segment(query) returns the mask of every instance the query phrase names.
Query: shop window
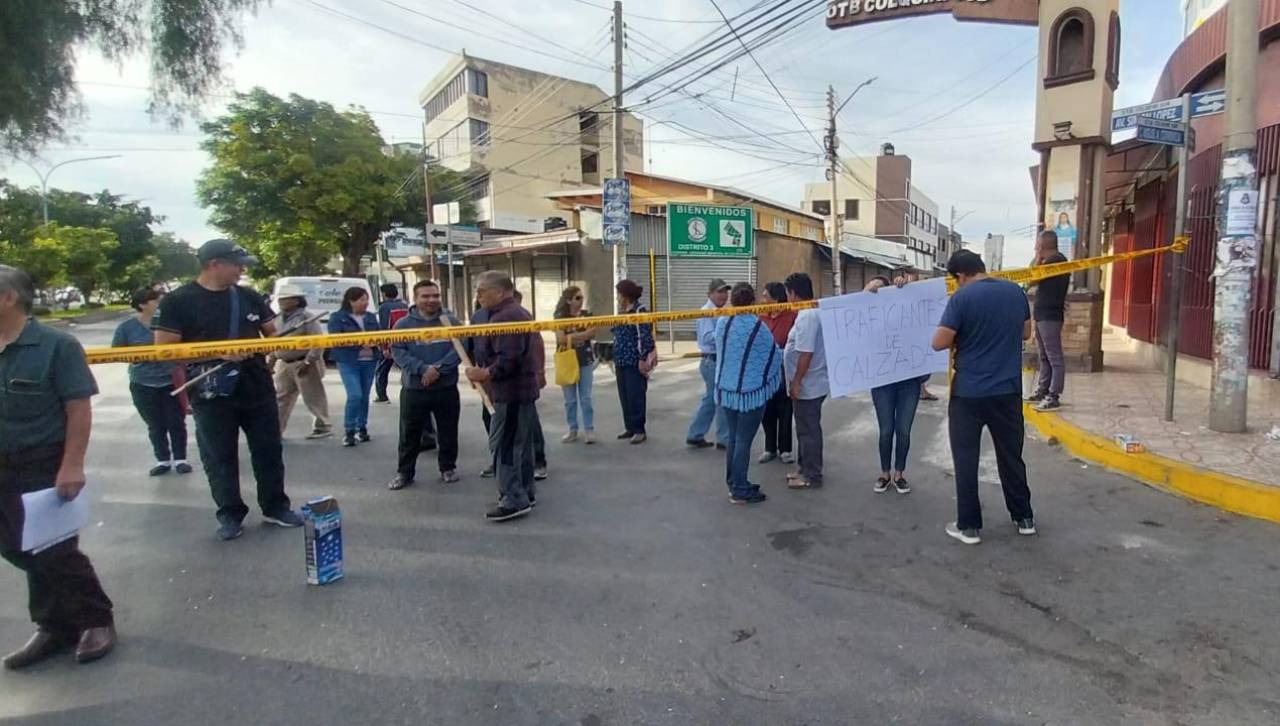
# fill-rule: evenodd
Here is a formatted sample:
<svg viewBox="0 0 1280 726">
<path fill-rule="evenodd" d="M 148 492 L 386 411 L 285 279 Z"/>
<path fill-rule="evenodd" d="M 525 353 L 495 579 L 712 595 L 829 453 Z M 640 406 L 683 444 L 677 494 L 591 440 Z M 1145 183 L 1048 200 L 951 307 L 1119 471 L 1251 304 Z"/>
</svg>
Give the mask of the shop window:
<svg viewBox="0 0 1280 726">
<path fill-rule="evenodd" d="M 1094 79 L 1093 56 L 1095 30 L 1092 15 L 1085 9 L 1073 8 L 1060 15 L 1051 27 L 1047 76 L 1044 80 L 1045 87 L 1050 88 Z"/>
<path fill-rule="evenodd" d="M 788 220 L 780 217 L 774 217 L 772 221 L 772 232 L 780 234 L 788 234 Z"/>
<path fill-rule="evenodd" d="M 846 199 L 844 202 L 844 216 L 846 220 L 858 220 L 860 212 L 858 199 Z"/>
</svg>

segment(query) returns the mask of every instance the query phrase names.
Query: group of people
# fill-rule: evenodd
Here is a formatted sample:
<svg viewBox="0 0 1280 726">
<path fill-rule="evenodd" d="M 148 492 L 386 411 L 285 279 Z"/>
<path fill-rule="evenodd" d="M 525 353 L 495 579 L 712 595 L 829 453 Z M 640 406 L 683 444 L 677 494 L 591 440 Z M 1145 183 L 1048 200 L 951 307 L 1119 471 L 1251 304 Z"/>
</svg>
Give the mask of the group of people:
<svg viewBox="0 0 1280 726">
<path fill-rule="evenodd" d="M 26 645 L 2 660 L 7 669 L 25 668 L 71 648 L 80 663 L 104 657 L 116 644 L 112 603 L 75 536 L 36 552 L 22 550 L 23 494 L 52 486 L 65 501 L 77 497 L 85 485 L 84 463 L 97 387 L 78 341 L 31 318 L 35 285 L 23 270 L 0 265 L 0 555 L 28 574 L 30 614 L 38 629 Z M 369 389 L 383 402 L 392 362 L 401 370 L 399 457 L 391 490 L 413 484 L 419 453 L 436 447 L 442 482 L 456 482 L 461 379 L 481 390 L 491 463 L 482 474 L 497 478 L 498 500 L 485 516 L 498 523 L 528 515 L 537 502 L 536 480 L 545 476 L 545 443 L 536 405 L 546 381 L 546 360 L 539 332 L 331 348 L 347 393 L 343 445 L 368 442 Z M 309 439 L 333 435 L 323 386 L 324 350 L 314 349 L 186 362 L 130 364 L 130 392 L 148 430 L 155 460 L 149 474 L 188 473 L 186 415 L 194 415 L 199 455 L 214 499 L 220 540 L 239 538 L 249 509 L 240 495 L 238 440 L 246 435 L 263 521 L 290 529 L 304 524 L 285 491 L 282 431 L 299 395 L 314 417 Z M 1006 507 L 1020 535 L 1037 533 L 1023 453 L 1021 358 L 1024 342 L 1036 335 L 1043 365 L 1033 400 L 1046 410 L 1059 407 L 1063 384 L 1061 340 L 1067 285 L 1064 275 L 1042 282 L 1033 313 L 1021 286 L 988 276 L 980 256 L 962 249 L 950 258 L 946 271 L 958 282 L 932 341 L 935 350 L 955 350 L 948 425 L 955 470 L 957 517 L 944 531 L 965 544 L 978 544 L 984 524 L 977 486 L 982 430 L 992 435 Z M 822 408 L 829 389 L 819 313 L 812 307 L 758 316 L 748 312 L 699 319 L 698 334 L 704 395 L 685 438 L 692 448 L 722 447 L 731 503 L 762 503 L 768 496 L 749 477 L 753 439 L 763 427 L 766 445 L 759 464 L 779 459 L 798 466 L 785 480 L 792 490 L 823 486 Z M 281 290 L 278 317 L 258 294 L 237 284 L 254 257 L 230 240 L 211 240 L 198 250 L 199 277 L 166 295 L 152 288 L 133 295 L 134 314 L 116 330 L 114 345 L 172 344 L 319 333 L 318 318 L 308 315 L 302 291 Z M 584 320 L 555 334 L 564 365 L 565 443 L 595 441 L 592 381 L 595 333 L 580 288 L 569 287 L 558 304 L 555 317 Z M 331 333 L 456 326 L 459 320 L 443 308 L 439 285 L 425 280 L 413 286 L 411 306 L 389 290 L 377 316 L 364 289 L 349 290 L 327 326 Z M 638 322 L 612 326 L 613 356 L 624 427 L 618 438 L 634 445 L 646 443 L 647 384 L 658 363 L 651 325 Z M 874 491 L 910 492 L 905 472 L 916 405 L 922 396 L 923 379 L 885 385 L 871 391 L 879 426 L 880 471 Z M 813 281 L 797 272 L 757 293 L 749 283 L 710 283 L 708 306 L 812 301 Z M 508 275 L 488 271 L 478 277 L 475 323 L 520 323 L 532 320 Z M 627 279 L 615 286 L 623 313 L 644 313 L 642 287 Z M 1061 261 L 1052 231 L 1039 240 L 1036 265 Z M 867 292 L 910 282 L 904 277 L 871 279 Z M 705 439 L 715 421 L 717 442 Z"/>
</svg>

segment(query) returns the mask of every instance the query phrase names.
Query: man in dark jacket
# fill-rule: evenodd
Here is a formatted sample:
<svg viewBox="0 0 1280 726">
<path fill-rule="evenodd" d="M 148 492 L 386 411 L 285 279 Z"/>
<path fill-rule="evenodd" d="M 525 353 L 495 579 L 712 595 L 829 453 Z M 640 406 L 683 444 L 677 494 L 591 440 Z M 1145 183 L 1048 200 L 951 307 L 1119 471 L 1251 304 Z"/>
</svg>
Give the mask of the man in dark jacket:
<svg viewBox="0 0 1280 726">
<path fill-rule="evenodd" d="M 496 459 L 500 501 L 486 516 L 490 521 L 501 522 L 524 516 L 530 512 L 536 497 L 534 470 L 533 432 L 536 418 L 535 403 L 539 396 L 537 373 L 538 360 L 530 333 L 482 337 L 476 345 L 476 365 L 466 371 L 469 381 L 484 384 L 495 408 L 490 429 L 490 448 Z M 514 285 L 509 277 L 497 270 L 481 274 L 477 282 L 477 295 L 482 306 L 489 311 L 489 322 L 493 324 L 527 322 L 533 318 L 514 299 Z"/>
<path fill-rule="evenodd" d="M 1039 372 L 1036 390 L 1029 400 L 1038 403 L 1037 409 L 1044 411 L 1055 410 L 1061 408 L 1060 397 L 1065 387 L 1065 359 L 1062 342 L 1062 333 L 1064 325 L 1066 300 L 1070 283 L 1070 274 L 1064 274 L 1042 280 L 1036 287 L 1033 308 L 1033 316 L 1035 323 L 1035 336 L 1039 353 Z M 1067 262 L 1066 257 L 1058 250 L 1058 236 L 1053 230 L 1046 230 L 1041 233 L 1037 243 L 1035 265 L 1039 266 Z"/>
<path fill-rule="evenodd" d="M 399 290 L 394 283 L 386 283 L 379 288 L 384 300 L 379 306 L 377 314 L 381 330 L 391 330 L 395 328 L 397 322 L 403 317 L 404 313 L 395 314 L 394 311 L 406 310 L 409 306 L 399 296 Z M 395 362 L 391 356 L 384 355 L 378 364 L 375 376 L 375 403 L 389 403 L 388 391 L 389 375 L 392 367 Z"/>
<path fill-rule="evenodd" d="M 438 463 L 442 481 L 446 483 L 457 483 L 456 463 L 458 452 L 458 426 L 461 407 L 457 384 L 460 359 L 449 339 L 393 343 L 392 350 L 395 361 L 402 373 L 398 472 L 388 485 L 390 490 L 399 490 L 413 483 L 416 475 L 416 460 L 422 450 L 423 430 L 434 420 L 438 446 Z M 443 309 L 440 287 L 432 280 L 421 280 L 413 288 L 415 306 L 395 324 L 395 330 L 455 326 L 461 325 L 453 314 Z"/>
</svg>

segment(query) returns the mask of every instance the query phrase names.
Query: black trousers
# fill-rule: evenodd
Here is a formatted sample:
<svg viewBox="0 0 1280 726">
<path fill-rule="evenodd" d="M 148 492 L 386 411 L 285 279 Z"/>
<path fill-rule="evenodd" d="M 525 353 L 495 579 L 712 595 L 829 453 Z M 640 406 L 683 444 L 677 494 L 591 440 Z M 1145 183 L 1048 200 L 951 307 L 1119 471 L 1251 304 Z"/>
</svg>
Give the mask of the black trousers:
<svg viewBox="0 0 1280 726">
<path fill-rule="evenodd" d="M 170 395 L 173 389 L 172 385 L 157 387 L 144 386 L 136 383 L 130 383 L 130 391 L 134 405 L 146 425 L 156 462 L 182 461 L 187 459 L 187 434 L 184 411 L 177 397 Z"/>
<path fill-rule="evenodd" d="M 648 379 L 642 374 L 637 366 L 615 365 L 616 383 L 625 426 L 624 430 L 632 434 L 646 434 L 647 397 Z"/>
<path fill-rule="evenodd" d="M 762 424 L 765 437 L 765 451 L 773 453 L 788 453 L 792 451 L 792 425 L 793 417 L 791 400 L 784 380 L 781 384 L 778 391 L 766 402 Z"/>
<path fill-rule="evenodd" d="M 200 458 L 207 475 L 220 522 L 241 522 L 249 511 L 240 495 L 239 454 L 238 443 L 240 430 L 244 432 L 257 485 L 258 504 L 264 514 L 274 515 L 292 508 L 284 484 L 285 471 L 274 389 L 268 377 L 265 392 L 261 383 L 249 386 L 250 381 L 242 380 L 235 394 L 229 397 L 206 399 L 197 398 L 192 400 Z"/>
<path fill-rule="evenodd" d="M 24 523 L 21 495 L 53 486 L 60 465 L 63 451 L 61 444 L 0 455 L 0 555 L 27 574 L 30 617 L 40 628 L 70 637 L 78 637 L 83 629 L 113 625 L 113 604 L 104 591 L 89 559 L 78 549 L 78 537 L 67 540 L 37 554 L 21 552 L 21 540 Z"/>
<path fill-rule="evenodd" d="M 392 357 L 384 357 L 380 359 L 375 372 L 375 386 L 376 398 L 381 399 L 388 398 L 388 385 L 390 372 L 395 364 Z"/>
<path fill-rule="evenodd" d="M 400 433 L 398 451 L 398 472 L 409 481 L 415 478 L 417 457 L 424 450 L 423 443 L 424 433 L 434 420 L 438 465 L 441 472 L 455 470 L 458 453 L 458 428 L 461 408 L 459 392 L 455 384 L 434 389 L 414 389 L 402 388 L 400 396 Z"/>
<path fill-rule="evenodd" d="M 547 469 L 547 463 L 545 438 L 538 413 L 536 402 L 532 404 L 533 415 L 532 428 L 532 442 L 535 468 Z M 490 434 L 492 417 L 482 405 L 481 409 L 482 419 L 486 432 Z M 493 463 L 496 470 L 496 456 Z"/>
<path fill-rule="evenodd" d="M 952 397 L 949 406 L 949 432 L 955 470 L 958 514 L 957 524 L 960 529 L 979 529 L 983 527 L 978 475 L 982 431 L 985 426 L 990 432 L 997 458 L 997 464 L 1006 505 L 1014 521 L 1033 517 L 1025 463 L 1023 457 L 1025 434 L 1021 395 L 1013 394 L 976 398 Z"/>
</svg>

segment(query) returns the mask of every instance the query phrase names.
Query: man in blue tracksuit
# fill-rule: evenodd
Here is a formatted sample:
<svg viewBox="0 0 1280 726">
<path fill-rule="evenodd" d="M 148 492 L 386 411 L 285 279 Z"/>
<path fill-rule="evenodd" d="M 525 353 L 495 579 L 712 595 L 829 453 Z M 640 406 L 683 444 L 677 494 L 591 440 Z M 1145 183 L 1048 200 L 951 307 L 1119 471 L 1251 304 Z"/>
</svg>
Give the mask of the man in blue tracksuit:
<svg viewBox="0 0 1280 726">
<path fill-rule="evenodd" d="M 413 483 L 416 475 L 416 459 L 425 448 L 422 441 L 424 429 L 434 419 L 438 448 L 438 463 L 442 481 L 446 483 L 457 483 L 458 429 L 461 406 L 457 384 L 460 359 L 449 339 L 394 343 L 392 349 L 395 361 L 402 371 L 398 471 L 387 487 L 392 490 L 399 490 Z M 453 314 L 443 309 L 440 287 L 432 280 L 421 280 L 413 288 L 414 305 L 406 316 L 396 323 L 394 330 L 461 325 Z"/>
</svg>

